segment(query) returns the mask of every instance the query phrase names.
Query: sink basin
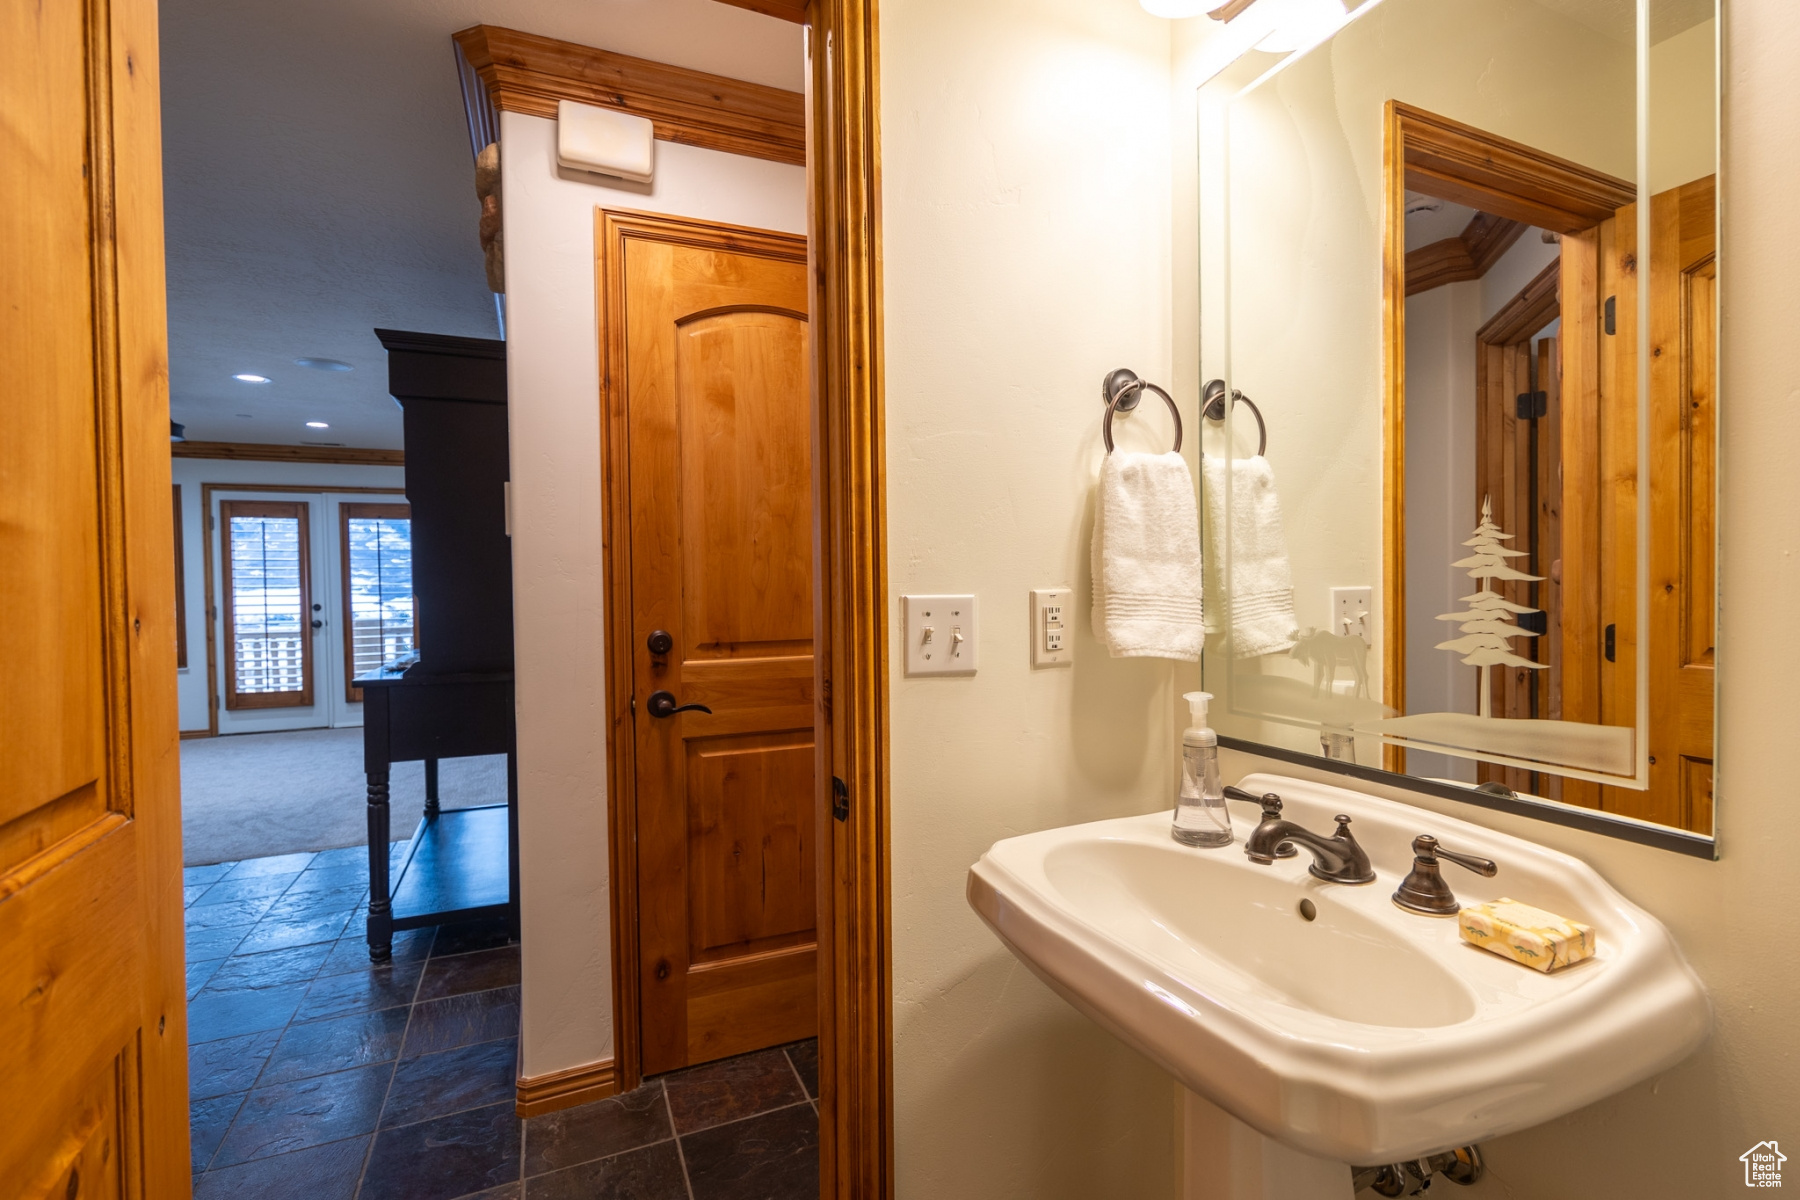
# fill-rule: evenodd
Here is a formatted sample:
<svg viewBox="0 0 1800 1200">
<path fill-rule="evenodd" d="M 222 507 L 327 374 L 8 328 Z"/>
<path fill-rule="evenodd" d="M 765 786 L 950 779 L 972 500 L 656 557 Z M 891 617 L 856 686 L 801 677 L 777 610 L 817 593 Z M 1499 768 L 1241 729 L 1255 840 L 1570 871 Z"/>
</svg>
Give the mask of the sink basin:
<svg viewBox="0 0 1800 1200">
<path fill-rule="evenodd" d="M 1166 812 L 1046 831 L 997 842 L 970 870 L 968 900 L 1017 957 L 1076 1007 L 1160 1064 L 1191 1091 L 1271 1139 L 1320 1159 L 1369 1164 L 1402 1160 L 1488 1139 L 1560 1116 L 1671 1066 L 1698 1047 L 1710 1024 L 1706 996 L 1665 929 L 1576 859 L 1463 821 L 1336 787 L 1261 773 L 1241 782 L 1251 793 L 1279 792 L 1285 817 L 1313 830 L 1330 832 L 1333 814 L 1347 813 L 1378 874 L 1371 885 L 1329 884 L 1309 874 L 1310 854 L 1258 866 L 1241 849 L 1258 815 L 1249 805 L 1232 805 L 1237 844 L 1214 851 L 1175 844 Z M 1411 838 L 1421 833 L 1500 863 L 1499 876 L 1488 880 L 1446 864 L 1445 876 L 1465 905 L 1508 896 L 1592 924 L 1598 937 L 1598 956 L 1547 976 L 1461 942 L 1455 920 L 1407 913 L 1389 899 L 1411 865 Z"/>
</svg>

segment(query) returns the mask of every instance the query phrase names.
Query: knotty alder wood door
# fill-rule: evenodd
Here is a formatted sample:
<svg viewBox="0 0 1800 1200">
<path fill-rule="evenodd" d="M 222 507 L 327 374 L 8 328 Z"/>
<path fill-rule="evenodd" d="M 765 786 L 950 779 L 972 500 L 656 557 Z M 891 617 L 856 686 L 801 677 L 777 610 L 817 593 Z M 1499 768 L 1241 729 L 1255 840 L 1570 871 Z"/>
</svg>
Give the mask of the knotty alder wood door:
<svg viewBox="0 0 1800 1200">
<path fill-rule="evenodd" d="M 9 154 L 0 207 L 0 293 L 9 301 L 0 344 L 8 374 L 0 418 L 0 797 L 0 1195 L 23 1200 L 186 1197 L 190 1186 L 171 539 L 155 11 L 149 0 L 0 5 L 0 115 Z"/>
<path fill-rule="evenodd" d="M 1716 399 L 1716 331 L 1715 177 L 1708 176 L 1651 197 L 1649 431 L 1648 695 L 1649 789 L 1601 788 L 1602 809 L 1701 833 L 1711 833 L 1714 706 Z M 1636 595 L 1638 294 L 1637 207 L 1628 205 L 1602 232 L 1601 292 L 1616 299 L 1616 315 L 1602 348 L 1601 459 L 1602 624 L 1613 628 L 1613 652 L 1600 666 L 1602 720 L 1629 725 L 1636 705 L 1637 615 Z"/>
<path fill-rule="evenodd" d="M 816 1031 L 812 552 L 805 250 L 803 238 L 691 221 L 607 213 L 600 220 L 612 468 L 628 445 L 629 561 L 614 562 L 611 598 L 620 601 L 619 569 L 629 570 L 629 661 L 609 665 L 632 673 L 630 715 L 635 766 L 637 970 L 642 1072 L 650 1074 L 814 1035 Z"/>
</svg>

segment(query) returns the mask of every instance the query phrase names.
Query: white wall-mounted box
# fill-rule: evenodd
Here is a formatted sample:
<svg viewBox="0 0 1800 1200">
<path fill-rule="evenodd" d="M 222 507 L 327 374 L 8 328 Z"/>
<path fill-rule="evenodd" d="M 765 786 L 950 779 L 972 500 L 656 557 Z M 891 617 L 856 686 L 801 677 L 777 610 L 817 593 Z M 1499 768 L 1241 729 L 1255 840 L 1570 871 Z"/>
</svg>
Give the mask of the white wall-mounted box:
<svg viewBox="0 0 1800 1200">
<path fill-rule="evenodd" d="M 648 118 L 568 100 L 559 100 L 557 121 L 557 157 L 560 166 L 601 174 L 639 183 L 651 182 L 654 169 L 654 125 Z"/>
</svg>

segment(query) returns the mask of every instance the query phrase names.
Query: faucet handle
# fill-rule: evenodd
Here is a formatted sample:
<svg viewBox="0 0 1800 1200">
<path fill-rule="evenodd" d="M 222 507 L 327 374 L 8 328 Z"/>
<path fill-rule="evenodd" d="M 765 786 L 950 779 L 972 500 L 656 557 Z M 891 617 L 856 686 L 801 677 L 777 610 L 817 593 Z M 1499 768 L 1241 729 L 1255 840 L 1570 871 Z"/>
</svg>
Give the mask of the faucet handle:
<svg viewBox="0 0 1800 1200">
<path fill-rule="evenodd" d="M 1226 798 L 1258 804 L 1261 808 L 1261 819 L 1266 822 L 1281 819 L 1283 800 L 1278 794 L 1271 792 L 1258 796 L 1236 786 L 1228 786 L 1223 789 Z M 1292 843 L 1284 842 L 1273 852 L 1275 858 L 1291 858 L 1297 854 L 1298 850 Z"/>
<path fill-rule="evenodd" d="M 1444 849 L 1433 835 L 1421 835 L 1412 842 L 1415 856 L 1423 858 L 1439 858 L 1448 860 L 1485 877 L 1492 877 L 1497 874 L 1498 866 L 1493 860 Z"/>
<path fill-rule="evenodd" d="M 1428 915 L 1455 915 L 1460 909 L 1460 904 L 1442 877 L 1438 860 L 1446 859 L 1485 877 L 1497 875 L 1498 867 L 1493 860 L 1443 849 L 1434 836 L 1421 834 L 1413 840 L 1414 866 L 1393 895 L 1394 902 L 1403 908 Z"/>
<path fill-rule="evenodd" d="M 1283 801 L 1278 794 L 1271 792 L 1258 796 L 1235 786 L 1226 786 L 1223 793 L 1227 798 L 1261 805 L 1263 819 L 1268 820 L 1279 819 L 1282 813 Z"/>
</svg>

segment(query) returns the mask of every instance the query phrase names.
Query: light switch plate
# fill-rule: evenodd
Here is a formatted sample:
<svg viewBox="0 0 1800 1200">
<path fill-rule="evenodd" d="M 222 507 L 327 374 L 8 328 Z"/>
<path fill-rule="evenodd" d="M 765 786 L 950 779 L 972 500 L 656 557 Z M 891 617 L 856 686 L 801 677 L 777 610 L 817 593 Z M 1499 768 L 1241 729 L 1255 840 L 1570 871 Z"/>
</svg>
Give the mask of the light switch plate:
<svg viewBox="0 0 1800 1200">
<path fill-rule="evenodd" d="M 901 597 L 906 675 L 957 675 L 975 673 L 977 666 L 976 598 L 972 595 L 910 595 Z"/>
<path fill-rule="evenodd" d="M 1031 590 L 1031 627 L 1032 663 L 1033 667 L 1068 665 L 1072 663 L 1073 637 L 1072 590 L 1065 588 Z"/>
<path fill-rule="evenodd" d="M 1341 636 L 1353 635 L 1360 636 L 1368 645 L 1373 646 L 1372 625 L 1372 586 L 1356 587 L 1334 587 L 1330 589 L 1332 621 L 1332 632 Z"/>
</svg>

